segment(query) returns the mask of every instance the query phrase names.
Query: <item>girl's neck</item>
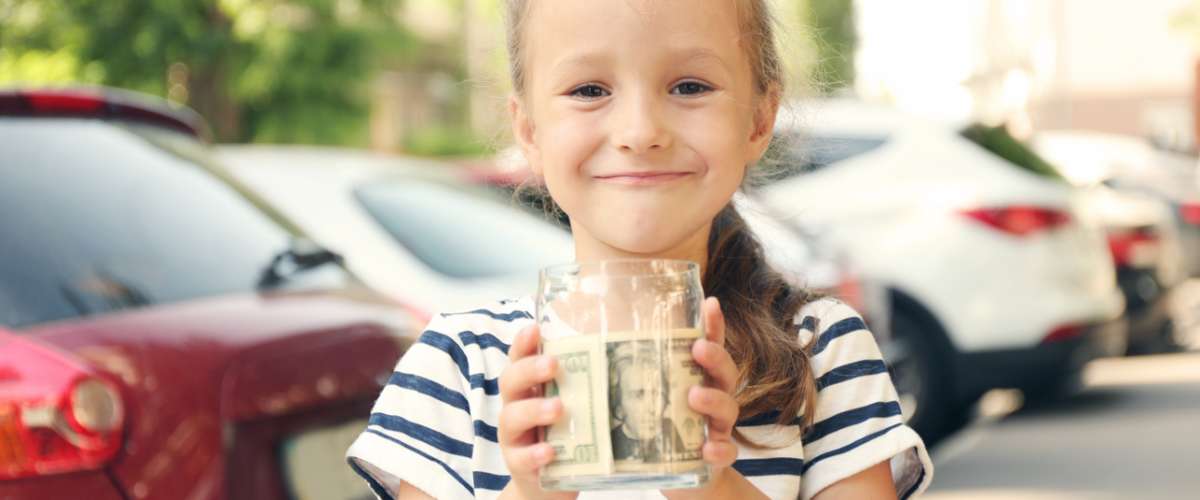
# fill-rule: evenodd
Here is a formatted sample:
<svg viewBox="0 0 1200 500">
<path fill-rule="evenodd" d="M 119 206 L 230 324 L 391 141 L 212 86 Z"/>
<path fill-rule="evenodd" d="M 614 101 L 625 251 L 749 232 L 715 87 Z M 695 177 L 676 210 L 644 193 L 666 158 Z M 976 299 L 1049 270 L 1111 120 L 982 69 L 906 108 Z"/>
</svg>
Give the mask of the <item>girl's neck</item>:
<svg viewBox="0 0 1200 500">
<path fill-rule="evenodd" d="M 673 247 L 660 251 L 649 253 L 632 252 L 612 246 L 595 238 L 582 227 L 576 224 L 571 224 L 575 243 L 575 256 L 577 262 L 630 258 L 651 258 L 689 260 L 698 263 L 700 267 L 700 275 L 703 276 L 706 269 L 708 240 L 711 228 L 707 226 Z"/>
</svg>

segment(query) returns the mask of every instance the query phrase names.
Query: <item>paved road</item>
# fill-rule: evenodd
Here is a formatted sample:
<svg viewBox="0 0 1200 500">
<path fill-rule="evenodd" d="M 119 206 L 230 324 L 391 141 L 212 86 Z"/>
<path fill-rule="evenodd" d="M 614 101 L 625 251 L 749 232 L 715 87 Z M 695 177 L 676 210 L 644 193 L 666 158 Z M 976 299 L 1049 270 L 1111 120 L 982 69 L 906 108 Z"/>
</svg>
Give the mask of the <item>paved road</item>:
<svg viewBox="0 0 1200 500">
<path fill-rule="evenodd" d="M 1019 394 L 1000 392 L 992 394 L 981 404 L 981 419 L 934 450 L 936 470 L 934 485 L 924 498 L 931 500 L 988 500 L 1165 499 L 1200 500 L 1200 320 L 1200 299 L 1183 306 L 1188 308 L 1185 339 L 1190 351 L 1176 354 L 1100 360 L 1092 363 L 1085 373 L 1086 388 L 1074 397 L 1042 408 L 1021 408 Z M 1189 285 L 1190 297 L 1200 298 L 1200 285 Z"/>
</svg>

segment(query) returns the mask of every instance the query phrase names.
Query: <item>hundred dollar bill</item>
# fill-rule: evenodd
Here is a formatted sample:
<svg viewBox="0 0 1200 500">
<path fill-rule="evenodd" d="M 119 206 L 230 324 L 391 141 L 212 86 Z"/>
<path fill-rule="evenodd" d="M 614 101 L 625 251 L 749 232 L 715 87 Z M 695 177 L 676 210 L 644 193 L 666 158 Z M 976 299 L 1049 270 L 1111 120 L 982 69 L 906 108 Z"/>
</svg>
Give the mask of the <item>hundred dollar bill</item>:
<svg viewBox="0 0 1200 500">
<path fill-rule="evenodd" d="M 691 355 L 692 344 L 703 334 L 699 329 L 673 329 L 660 332 L 611 332 L 606 335 L 605 354 L 608 367 L 608 428 L 610 433 L 615 472 L 646 473 L 677 473 L 697 470 L 703 467 L 701 452 L 706 435 L 705 419 L 688 406 L 687 394 L 691 386 L 703 384 L 704 372 Z"/>
<path fill-rule="evenodd" d="M 564 409 L 564 417 L 545 430 L 545 441 L 552 445 L 555 452 L 555 459 L 543 469 L 542 474 L 549 477 L 561 477 L 585 475 L 609 475 L 614 470 L 608 425 L 608 396 L 607 365 L 600 335 L 577 335 L 545 340 L 542 346 L 543 354 L 556 357 L 559 365 L 558 377 L 546 387 L 546 397 L 560 396 Z"/>
</svg>

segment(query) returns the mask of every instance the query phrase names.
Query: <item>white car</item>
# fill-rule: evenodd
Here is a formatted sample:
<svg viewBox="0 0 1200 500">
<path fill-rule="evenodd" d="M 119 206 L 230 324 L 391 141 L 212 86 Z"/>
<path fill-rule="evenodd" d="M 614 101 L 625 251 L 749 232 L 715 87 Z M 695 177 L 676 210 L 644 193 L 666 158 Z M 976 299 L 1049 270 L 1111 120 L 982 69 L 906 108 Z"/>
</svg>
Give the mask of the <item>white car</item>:
<svg viewBox="0 0 1200 500">
<path fill-rule="evenodd" d="M 218 149 L 219 158 L 236 178 L 301 227 L 319 244 L 344 256 L 349 269 L 371 287 L 427 314 L 470 307 L 496 298 L 530 295 L 536 288 L 539 268 L 575 259 L 570 236 L 553 225 L 517 207 L 512 201 L 461 181 L 452 167 L 426 161 L 343 149 L 288 146 L 223 146 Z"/>
<path fill-rule="evenodd" d="M 1156 156 L 1148 143 L 1139 139 L 1089 132 L 1045 131 L 1035 135 L 1030 144 L 1041 156 L 1054 164 L 1067 180 L 1080 187 L 1086 202 L 1104 226 L 1117 268 L 1117 277 L 1127 302 L 1126 315 L 1130 324 L 1130 353 L 1141 353 L 1168 350 L 1176 347 L 1174 310 L 1171 306 L 1172 292 L 1191 272 L 1180 234 L 1181 230 L 1194 231 L 1196 227 L 1178 215 L 1170 199 L 1162 195 L 1149 195 L 1146 189 L 1120 188 L 1124 183 L 1145 182 L 1170 171 L 1171 165 L 1156 166 L 1151 163 Z M 1179 174 L 1185 179 L 1193 176 L 1189 163 Z M 1171 186 L 1176 182 L 1166 181 L 1164 185 Z M 1185 189 L 1191 182 L 1182 182 Z"/>
<path fill-rule="evenodd" d="M 1085 361 L 1098 355 L 1116 355 L 1124 348 L 1123 297 L 1116 284 L 1114 266 L 1100 228 L 1081 209 L 1073 187 L 1021 156 L 1029 152 L 1008 135 L 985 127 L 958 127 L 922 120 L 893 110 L 846 100 L 800 102 L 803 121 L 798 128 L 781 121 L 775 135 L 786 142 L 780 159 L 800 171 L 761 188 L 760 196 L 773 208 L 822 231 L 821 235 L 845 250 L 861 273 L 887 284 L 892 300 L 892 335 L 910 348 L 929 374 L 917 394 L 918 410 L 911 423 L 928 438 L 935 439 L 962 422 L 970 404 L 991 387 L 1023 388 L 1028 394 L 1053 392 L 1072 381 Z M 1013 162 L 990 151 L 1006 151 Z"/>
<path fill-rule="evenodd" d="M 1103 184 L 1125 193 L 1138 193 L 1160 200 L 1168 205 L 1182 246 L 1187 275 L 1200 278 L 1200 180 L 1194 158 L 1181 154 L 1156 150 L 1152 144 L 1141 138 L 1091 131 L 1067 130 L 1040 131 L 1031 139 L 1031 144 L 1038 153 L 1060 164 L 1065 176 L 1081 184 Z"/>
</svg>

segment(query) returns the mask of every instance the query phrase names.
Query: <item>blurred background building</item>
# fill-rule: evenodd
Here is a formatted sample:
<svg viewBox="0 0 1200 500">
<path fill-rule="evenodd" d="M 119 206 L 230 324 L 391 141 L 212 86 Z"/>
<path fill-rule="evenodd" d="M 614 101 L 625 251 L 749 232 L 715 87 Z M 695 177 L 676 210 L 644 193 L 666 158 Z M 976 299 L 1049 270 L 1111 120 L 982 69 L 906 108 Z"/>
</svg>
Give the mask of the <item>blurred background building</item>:
<svg viewBox="0 0 1200 500">
<path fill-rule="evenodd" d="M 909 110 L 959 118 L 972 114 L 988 122 L 1009 121 L 1017 131 L 1039 128 L 1087 128 L 1123 134 L 1150 136 L 1173 147 L 1192 149 L 1192 108 L 1195 56 L 1191 38 L 1195 28 L 1189 9 L 1194 8 L 1187 0 L 1155 0 L 1143 2 L 1058 0 L 1045 1 L 995 0 L 896 2 L 864 0 L 857 2 L 859 43 L 856 55 L 856 90 L 866 98 L 892 102 Z"/>
<path fill-rule="evenodd" d="M 201 111 L 224 141 L 247 142 L 344 144 L 429 155 L 472 155 L 502 143 L 506 132 L 503 101 L 508 89 L 501 0 L 226 0 L 162 5 L 131 0 L 0 0 L 0 83 L 90 82 L 131 88 L 163 96 Z M 1172 148 L 1194 150 L 1195 41 L 1199 38 L 1195 3 L 1189 0 L 1046 0 L 926 0 L 899 3 L 882 0 L 774 0 L 794 94 L 849 93 L 921 113 L 958 120 L 974 117 L 993 123 L 1007 122 L 1018 135 L 1039 128 L 1084 128 L 1149 137 Z"/>
</svg>

